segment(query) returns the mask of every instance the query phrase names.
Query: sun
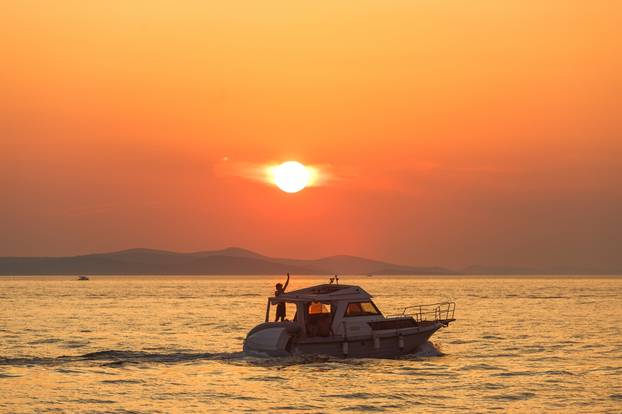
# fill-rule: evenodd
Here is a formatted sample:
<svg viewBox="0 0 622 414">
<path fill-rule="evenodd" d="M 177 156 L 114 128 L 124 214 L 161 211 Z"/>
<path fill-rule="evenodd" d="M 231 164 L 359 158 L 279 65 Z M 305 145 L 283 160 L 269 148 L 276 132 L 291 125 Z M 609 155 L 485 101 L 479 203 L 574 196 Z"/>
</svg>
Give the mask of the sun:
<svg viewBox="0 0 622 414">
<path fill-rule="evenodd" d="M 312 173 L 309 168 L 296 161 L 287 161 L 273 168 L 272 169 L 271 174 L 274 182 L 278 188 L 287 193 L 295 193 L 300 191 L 310 184 Z"/>
</svg>

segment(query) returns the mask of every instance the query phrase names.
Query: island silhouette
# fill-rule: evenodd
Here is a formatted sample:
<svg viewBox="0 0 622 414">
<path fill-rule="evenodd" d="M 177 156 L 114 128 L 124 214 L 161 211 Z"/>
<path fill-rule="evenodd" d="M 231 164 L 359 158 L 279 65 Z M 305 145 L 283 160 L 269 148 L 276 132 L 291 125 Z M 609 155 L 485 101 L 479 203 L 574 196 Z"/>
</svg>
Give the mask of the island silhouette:
<svg viewBox="0 0 622 414">
<path fill-rule="evenodd" d="M 354 275 L 554 275 L 585 274 L 596 275 L 619 274 L 621 269 L 583 268 L 563 266 L 544 268 L 537 268 L 518 266 L 494 266 L 476 265 L 458 269 L 452 269 L 436 266 L 414 266 L 398 264 L 348 255 L 338 255 L 315 259 L 300 259 L 269 257 L 243 248 L 231 247 L 220 250 L 185 253 L 153 249 L 139 248 L 112 252 L 63 257 L 0 257 L 0 275 L 56 275 L 79 274 L 102 275 L 268 275 L 289 273 L 304 275 L 339 274 Z"/>
</svg>

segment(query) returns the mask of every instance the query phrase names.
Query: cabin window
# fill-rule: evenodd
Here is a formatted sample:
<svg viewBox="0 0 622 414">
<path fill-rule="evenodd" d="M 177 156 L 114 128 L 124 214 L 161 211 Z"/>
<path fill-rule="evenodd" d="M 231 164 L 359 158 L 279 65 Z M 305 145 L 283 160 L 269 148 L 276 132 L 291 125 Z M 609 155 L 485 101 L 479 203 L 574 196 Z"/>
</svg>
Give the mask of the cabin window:
<svg viewBox="0 0 622 414">
<path fill-rule="evenodd" d="M 328 303 L 314 302 L 312 302 L 308 304 L 308 313 L 309 315 L 330 314 L 331 312 L 331 305 Z"/>
<path fill-rule="evenodd" d="M 378 315 L 381 313 L 376 306 L 370 301 L 367 302 L 353 302 L 348 304 L 345 315 L 347 317 L 361 316 Z"/>
<path fill-rule="evenodd" d="M 326 337 L 331 335 L 332 307 L 330 303 L 312 302 L 307 303 L 307 311 L 308 315 L 306 319 L 306 334 L 310 337 Z"/>
</svg>

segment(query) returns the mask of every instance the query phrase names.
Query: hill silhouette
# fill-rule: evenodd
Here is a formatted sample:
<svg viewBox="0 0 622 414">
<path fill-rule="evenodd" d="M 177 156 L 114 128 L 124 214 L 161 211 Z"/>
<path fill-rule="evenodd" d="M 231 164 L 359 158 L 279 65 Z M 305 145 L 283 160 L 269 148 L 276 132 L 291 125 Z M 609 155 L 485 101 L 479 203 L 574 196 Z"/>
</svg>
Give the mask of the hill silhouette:
<svg viewBox="0 0 622 414">
<path fill-rule="evenodd" d="M 359 275 L 533 275 L 622 275 L 622 269 L 609 268 L 560 266 L 544 268 L 517 266 L 499 266 L 475 265 L 456 270 L 440 267 L 420 267 L 397 264 L 348 255 L 338 255 L 315 259 L 298 259 L 269 257 L 243 248 L 231 247 L 219 250 L 184 253 L 161 250 L 138 248 L 106 253 L 100 253 L 66 257 L 0 257 L 0 275 L 68 275 L 75 274 L 98 275 L 269 275 L 289 273 L 304 275 L 330 275 L 334 274 Z"/>
<path fill-rule="evenodd" d="M 401 265 L 353 256 L 341 255 L 309 260 L 268 257 L 245 249 L 233 247 L 220 250 L 182 253 L 169 251 L 139 248 L 107 253 L 103 253 L 66 257 L 0 257 L 0 275 L 58 275 L 62 274 L 119 275 L 242 275 L 283 274 L 287 272 L 295 274 L 389 274 L 393 275 L 406 274 L 456 274 L 451 270 L 438 267 L 417 267 Z"/>
</svg>

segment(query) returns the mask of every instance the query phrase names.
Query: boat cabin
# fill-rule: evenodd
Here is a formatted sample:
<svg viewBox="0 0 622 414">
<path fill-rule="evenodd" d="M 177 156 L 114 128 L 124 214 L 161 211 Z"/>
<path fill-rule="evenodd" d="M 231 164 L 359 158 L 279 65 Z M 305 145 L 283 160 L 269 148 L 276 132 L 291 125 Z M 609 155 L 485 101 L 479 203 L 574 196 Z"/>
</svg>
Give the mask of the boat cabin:
<svg viewBox="0 0 622 414">
<path fill-rule="evenodd" d="M 338 336 L 346 337 L 367 336 L 371 334 L 371 322 L 386 319 L 372 300 L 372 296 L 360 287 L 352 285 L 324 284 L 284 293 L 278 296 L 269 298 L 266 311 L 266 322 L 270 322 L 271 309 L 276 309 L 276 304 L 285 303 L 287 310 L 286 314 L 287 322 L 296 326 L 300 335 L 307 338 Z"/>
</svg>

